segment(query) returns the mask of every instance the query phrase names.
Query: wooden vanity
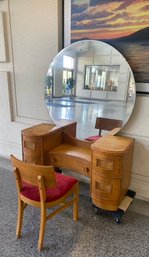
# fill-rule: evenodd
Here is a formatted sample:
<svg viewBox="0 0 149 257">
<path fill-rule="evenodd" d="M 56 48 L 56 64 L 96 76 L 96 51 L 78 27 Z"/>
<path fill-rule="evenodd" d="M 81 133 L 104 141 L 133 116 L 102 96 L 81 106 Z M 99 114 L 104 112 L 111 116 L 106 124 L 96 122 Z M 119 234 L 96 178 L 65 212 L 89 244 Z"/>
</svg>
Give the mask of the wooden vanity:
<svg viewBox="0 0 149 257">
<path fill-rule="evenodd" d="M 91 194 L 92 202 L 98 207 L 111 211 L 116 211 L 124 198 L 128 190 L 130 182 L 132 162 L 132 156 L 134 141 L 134 139 L 121 136 L 106 135 L 95 142 L 77 139 L 76 136 L 76 129 L 77 123 L 75 122 L 62 121 L 59 125 L 49 124 L 41 124 L 22 130 L 22 155 L 24 161 L 36 164 L 47 165 L 53 165 L 54 167 L 67 168 L 90 178 Z"/>
</svg>

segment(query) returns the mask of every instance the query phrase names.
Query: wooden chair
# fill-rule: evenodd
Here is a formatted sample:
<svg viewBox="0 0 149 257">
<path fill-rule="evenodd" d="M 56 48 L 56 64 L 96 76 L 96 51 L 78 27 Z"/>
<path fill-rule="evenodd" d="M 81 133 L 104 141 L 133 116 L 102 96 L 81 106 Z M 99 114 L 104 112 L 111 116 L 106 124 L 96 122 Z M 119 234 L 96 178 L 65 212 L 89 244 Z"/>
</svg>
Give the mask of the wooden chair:
<svg viewBox="0 0 149 257">
<path fill-rule="evenodd" d="M 30 205 L 41 209 L 40 228 L 38 244 L 38 250 L 42 250 L 45 231 L 46 221 L 50 219 L 62 211 L 66 208 L 73 205 L 73 217 L 74 221 L 78 221 L 78 180 L 72 177 L 61 174 L 55 172 L 52 166 L 43 166 L 30 164 L 17 159 L 12 154 L 10 157 L 14 168 L 14 172 L 16 179 L 16 183 L 18 191 L 18 214 L 16 232 L 17 237 L 20 239 L 23 220 L 23 213 L 26 206 Z M 54 206 L 58 206 L 56 210 L 49 214 L 47 214 L 47 208 L 50 208 Z"/>
<path fill-rule="evenodd" d="M 98 117 L 96 118 L 95 129 L 98 129 L 99 131 L 98 135 L 91 136 L 87 138 L 86 139 L 86 140 L 91 141 L 95 141 L 101 137 L 102 137 L 102 130 L 110 131 L 116 128 L 121 128 L 122 126 L 123 121 L 121 120 L 106 118 L 100 117 Z"/>
</svg>

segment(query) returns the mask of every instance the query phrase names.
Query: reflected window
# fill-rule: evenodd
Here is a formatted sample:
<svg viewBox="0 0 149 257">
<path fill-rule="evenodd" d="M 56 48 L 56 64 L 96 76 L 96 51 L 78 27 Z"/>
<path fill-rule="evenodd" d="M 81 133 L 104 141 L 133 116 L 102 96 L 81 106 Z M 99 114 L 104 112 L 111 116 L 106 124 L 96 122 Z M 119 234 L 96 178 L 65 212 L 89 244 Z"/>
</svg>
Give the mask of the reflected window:
<svg viewBox="0 0 149 257">
<path fill-rule="evenodd" d="M 63 83 L 62 81 L 63 85 L 63 93 L 62 91 L 63 96 L 69 96 L 73 94 L 74 83 L 73 76 L 73 74 L 74 60 L 75 59 L 69 56 L 64 55 L 63 58 Z"/>
<path fill-rule="evenodd" d="M 111 91 L 117 91 L 118 83 L 118 79 L 119 75 L 120 67 L 119 65 L 86 65 L 85 68 L 85 76 L 84 85 L 84 89 L 92 90 Z"/>
<path fill-rule="evenodd" d="M 69 56 L 64 55 L 63 58 L 63 68 L 68 69 L 73 69 L 73 58 Z"/>
<path fill-rule="evenodd" d="M 73 94 L 74 83 L 73 80 L 73 70 L 69 70 L 65 69 L 63 71 L 63 96 L 69 96 Z"/>
</svg>

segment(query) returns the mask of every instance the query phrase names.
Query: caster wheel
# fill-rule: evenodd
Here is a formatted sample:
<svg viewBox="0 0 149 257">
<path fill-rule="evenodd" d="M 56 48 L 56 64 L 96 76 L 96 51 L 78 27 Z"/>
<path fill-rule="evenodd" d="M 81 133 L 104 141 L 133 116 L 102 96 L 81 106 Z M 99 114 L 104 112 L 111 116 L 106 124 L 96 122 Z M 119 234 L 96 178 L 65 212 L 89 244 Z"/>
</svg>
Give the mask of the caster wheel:
<svg viewBox="0 0 149 257">
<path fill-rule="evenodd" d="M 99 208 L 95 207 L 94 206 L 94 210 L 96 214 L 101 215 L 102 215 L 102 214 Z"/>
<path fill-rule="evenodd" d="M 115 218 L 115 221 L 117 224 L 121 224 L 121 220 L 119 218 Z"/>
<path fill-rule="evenodd" d="M 94 210 L 94 211 L 97 215 L 99 212 L 98 208 L 95 207 Z"/>
</svg>

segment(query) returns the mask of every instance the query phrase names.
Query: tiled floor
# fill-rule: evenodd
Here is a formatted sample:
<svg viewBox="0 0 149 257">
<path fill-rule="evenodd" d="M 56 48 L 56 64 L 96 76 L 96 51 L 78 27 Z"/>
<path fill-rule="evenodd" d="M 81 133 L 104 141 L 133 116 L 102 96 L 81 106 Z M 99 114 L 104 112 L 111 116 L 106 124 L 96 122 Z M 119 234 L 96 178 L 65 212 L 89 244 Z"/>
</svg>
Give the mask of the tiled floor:
<svg viewBox="0 0 149 257">
<path fill-rule="evenodd" d="M 135 212 L 143 214 L 147 216 L 149 216 L 149 202 L 134 198 L 133 202 L 132 203 L 129 208 L 131 210 Z M 80 183 L 80 190 L 81 194 L 87 195 L 88 196 L 90 195 L 89 180 L 88 181 L 84 178 L 82 176 L 81 180 L 83 180 Z M 0 157 L 0 168 L 10 169 L 11 171 L 12 167 L 9 159 L 4 158 Z M 66 171 L 65 173 L 70 173 L 70 171 Z M 80 176 L 79 177 L 80 179 Z"/>
</svg>

